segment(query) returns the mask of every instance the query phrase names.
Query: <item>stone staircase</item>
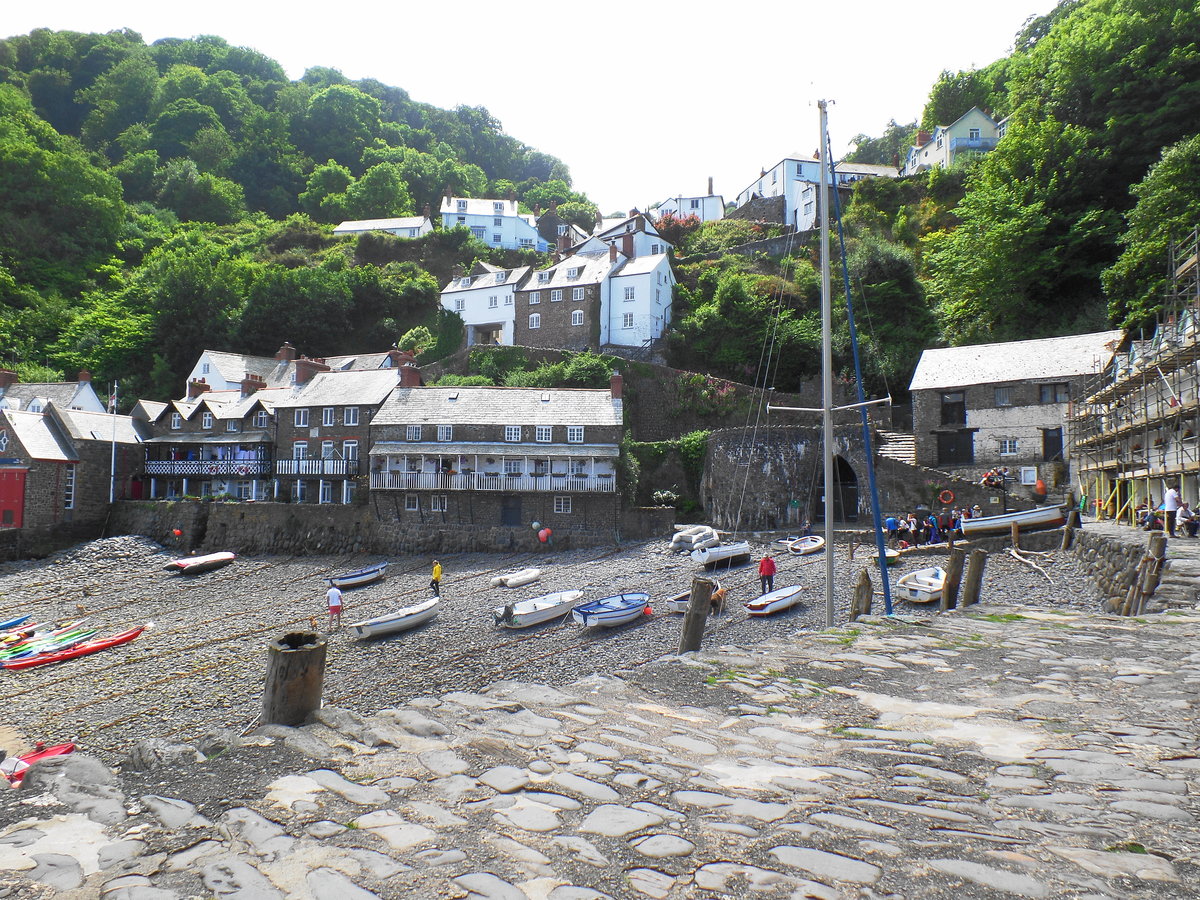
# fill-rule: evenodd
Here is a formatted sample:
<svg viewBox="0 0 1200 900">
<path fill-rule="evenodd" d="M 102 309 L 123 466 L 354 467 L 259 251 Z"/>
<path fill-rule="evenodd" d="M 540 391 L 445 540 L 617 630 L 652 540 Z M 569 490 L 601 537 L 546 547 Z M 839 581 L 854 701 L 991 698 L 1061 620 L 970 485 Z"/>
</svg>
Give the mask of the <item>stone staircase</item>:
<svg viewBox="0 0 1200 900">
<path fill-rule="evenodd" d="M 916 465 L 915 437 L 912 433 L 881 431 L 877 432 L 882 442 L 877 449 L 880 456 L 910 465 Z"/>
</svg>

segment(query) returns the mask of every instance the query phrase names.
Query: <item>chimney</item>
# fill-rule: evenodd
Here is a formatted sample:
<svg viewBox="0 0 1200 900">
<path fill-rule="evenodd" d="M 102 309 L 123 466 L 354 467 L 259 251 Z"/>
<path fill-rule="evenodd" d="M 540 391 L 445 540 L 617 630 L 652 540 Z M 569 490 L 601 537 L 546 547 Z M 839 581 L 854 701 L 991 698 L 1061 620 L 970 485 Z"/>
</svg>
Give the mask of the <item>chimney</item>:
<svg viewBox="0 0 1200 900">
<path fill-rule="evenodd" d="M 603 228 L 603 216 L 598 207 L 597 209 L 595 225 L 593 233 L 599 233 Z"/>
<path fill-rule="evenodd" d="M 424 204 L 423 213 L 425 218 L 432 218 L 432 212 L 430 204 Z"/>
<path fill-rule="evenodd" d="M 533 214 L 535 218 L 541 218 L 541 207 L 540 203 L 535 203 L 533 209 Z"/>
<path fill-rule="evenodd" d="M 306 357 L 301 357 L 296 360 L 295 381 L 296 385 L 304 384 L 311 380 L 314 374 L 321 372 L 329 372 L 331 368 L 320 359 L 310 359 Z"/>
<path fill-rule="evenodd" d="M 4 369 L 0 369 L 0 390 L 5 389 L 19 381 L 19 377 L 15 371 Z"/>
<path fill-rule="evenodd" d="M 916 139 L 916 146 L 921 146 L 929 142 L 932 136 L 930 132 L 923 130 L 919 130 Z"/>
<path fill-rule="evenodd" d="M 296 359 L 297 355 L 296 349 L 289 342 L 285 342 L 276 353 L 274 358 L 278 361 L 288 362 Z"/>
<path fill-rule="evenodd" d="M 187 399 L 194 399 L 211 389 L 204 378 L 189 382 L 187 388 Z"/>
<path fill-rule="evenodd" d="M 707 196 L 714 196 L 714 181 L 712 176 L 708 176 Z"/>
<path fill-rule="evenodd" d="M 567 254 L 570 248 L 570 235 L 565 233 L 558 236 L 556 246 L 560 253 Z"/>
<path fill-rule="evenodd" d="M 82 382 L 91 382 L 91 373 L 85 369 L 80 369 L 77 375 L 77 381 Z"/>
<path fill-rule="evenodd" d="M 615 241 L 609 244 L 609 259 L 610 263 L 614 263 L 617 261 L 617 257 L 618 253 Z"/>
<path fill-rule="evenodd" d="M 548 212 L 551 214 L 557 214 L 558 202 L 555 198 L 550 201 Z"/>
<path fill-rule="evenodd" d="M 635 255 L 632 233 L 625 232 L 627 233 L 622 234 L 622 253 L 630 259 L 633 259 Z"/>
<path fill-rule="evenodd" d="M 552 265 L 561 262 L 561 256 L 558 245 L 556 242 L 552 255 Z"/>
<path fill-rule="evenodd" d="M 507 193 L 507 201 L 515 203 L 517 199 L 517 195 L 515 189 L 510 189 Z"/>
<path fill-rule="evenodd" d="M 410 388 L 423 386 L 423 380 L 420 373 L 420 369 L 414 362 L 409 361 L 399 367 L 399 387 Z"/>
<path fill-rule="evenodd" d="M 241 382 L 241 395 L 244 399 L 257 391 L 266 388 L 266 381 L 260 376 L 251 373 L 247 373 Z"/>
<path fill-rule="evenodd" d="M 635 208 L 631 208 L 628 213 L 628 217 L 632 218 L 638 215 L 638 210 Z"/>
<path fill-rule="evenodd" d="M 622 399 L 623 385 L 623 380 L 621 375 L 617 370 L 612 371 L 610 381 L 610 389 L 612 399 L 617 400 Z"/>
<path fill-rule="evenodd" d="M 388 351 L 388 356 L 391 367 L 398 368 L 407 364 L 415 364 L 415 357 L 412 351 L 395 348 Z"/>
</svg>

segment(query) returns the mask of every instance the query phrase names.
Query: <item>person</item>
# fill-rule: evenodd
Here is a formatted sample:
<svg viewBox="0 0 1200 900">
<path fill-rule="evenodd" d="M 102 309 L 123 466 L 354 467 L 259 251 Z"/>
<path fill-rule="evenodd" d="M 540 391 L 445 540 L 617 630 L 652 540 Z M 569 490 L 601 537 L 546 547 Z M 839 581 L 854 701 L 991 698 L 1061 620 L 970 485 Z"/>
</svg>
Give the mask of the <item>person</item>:
<svg viewBox="0 0 1200 900">
<path fill-rule="evenodd" d="M 897 518 L 893 515 L 886 516 L 885 523 L 884 523 L 888 540 L 893 541 L 898 537 L 899 524 Z"/>
<path fill-rule="evenodd" d="M 342 592 L 335 584 L 331 584 L 326 594 L 326 598 L 328 610 L 329 630 L 334 630 L 335 622 L 337 628 L 341 628 L 341 617 L 343 609 L 343 599 Z"/>
<path fill-rule="evenodd" d="M 440 584 L 442 577 L 443 569 L 439 561 L 435 559 L 432 568 L 430 587 L 433 591 L 434 595 L 440 597 Z"/>
<path fill-rule="evenodd" d="M 927 521 L 929 531 L 927 543 L 931 544 L 940 542 L 942 539 L 939 532 L 939 526 L 937 517 L 931 512 Z"/>
<path fill-rule="evenodd" d="M 1177 514 L 1177 524 L 1183 527 L 1185 532 L 1188 537 L 1195 538 L 1200 530 L 1200 520 L 1197 520 L 1196 514 L 1190 508 L 1188 502 L 1182 501 Z"/>
<path fill-rule="evenodd" d="M 1166 530 L 1171 537 L 1176 536 L 1175 531 L 1178 510 L 1182 499 L 1176 484 L 1170 484 L 1166 489 L 1162 506 L 1166 522 Z"/>
<path fill-rule="evenodd" d="M 759 564 L 758 571 L 761 583 L 761 593 L 765 594 L 770 593 L 773 589 L 773 582 L 777 569 L 775 561 L 771 555 L 767 553 L 761 560 Z"/>
<path fill-rule="evenodd" d="M 802 521 L 801 532 L 801 536 L 811 536 L 812 530 L 811 523 L 806 519 Z"/>
</svg>

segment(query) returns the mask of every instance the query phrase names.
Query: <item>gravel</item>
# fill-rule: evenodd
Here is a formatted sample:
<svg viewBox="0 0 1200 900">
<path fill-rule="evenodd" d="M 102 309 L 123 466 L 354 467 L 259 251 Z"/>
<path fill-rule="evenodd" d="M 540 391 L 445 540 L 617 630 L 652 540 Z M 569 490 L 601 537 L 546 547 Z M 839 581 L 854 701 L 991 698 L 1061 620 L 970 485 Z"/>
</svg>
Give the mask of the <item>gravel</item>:
<svg viewBox="0 0 1200 900">
<path fill-rule="evenodd" d="M 127 536 L 89 542 L 43 560 L 0 566 L 0 617 L 27 612 L 39 620 L 83 617 L 106 634 L 152 620 L 156 626 L 131 644 L 58 665 L 0 673 L 0 691 L 8 722 L 27 742 L 74 740 L 113 762 L 135 741 L 154 736 L 192 742 L 214 728 L 250 729 L 261 707 L 267 643 L 286 632 L 326 627 L 322 576 L 357 568 L 375 560 L 361 557 L 241 557 L 228 567 L 190 578 L 162 571 L 171 553 L 145 538 Z M 653 602 L 689 588 L 693 575 L 706 574 L 687 557 L 670 553 L 664 540 L 606 549 L 534 554 L 459 554 L 444 557 L 443 603 L 437 620 L 414 631 L 373 641 L 354 640 L 347 627 L 329 636 L 324 702 L 368 714 L 417 696 L 476 690 L 503 678 L 562 685 L 594 673 L 627 670 L 678 650 L 682 619 Z M 727 613 L 708 620 L 704 646 L 751 644 L 825 627 L 824 558 L 777 555 L 776 587 L 799 582 L 806 587 L 805 602 L 773 617 L 749 619 L 740 605 L 759 593 L 754 563 L 715 573 L 730 592 Z M 1031 556 L 1051 579 L 1001 552 L 989 557 L 982 598 L 992 604 L 1096 611 L 1100 600 L 1082 565 L 1069 554 Z M 631 589 L 650 592 L 654 614 L 616 629 L 582 629 L 569 618 L 518 632 L 494 627 L 490 610 L 504 601 L 569 588 L 583 588 L 586 600 Z M 430 558 L 392 557 L 387 580 L 345 594 L 346 624 L 409 605 L 428 596 Z M 866 564 L 879 591 L 878 572 L 860 549 L 854 562 L 845 559 L 846 546 L 838 545 L 834 620 L 845 623 L 854 578 Z M 489 587 L 490 576 L 534 565 L 544 570 L 540 582 L 514 590 Z M 907 556 L 891 576 L 945 561 L 944 551 Z M 931 610 L 897 603 L 895 611 L 930 615 Z"/>
</svg>

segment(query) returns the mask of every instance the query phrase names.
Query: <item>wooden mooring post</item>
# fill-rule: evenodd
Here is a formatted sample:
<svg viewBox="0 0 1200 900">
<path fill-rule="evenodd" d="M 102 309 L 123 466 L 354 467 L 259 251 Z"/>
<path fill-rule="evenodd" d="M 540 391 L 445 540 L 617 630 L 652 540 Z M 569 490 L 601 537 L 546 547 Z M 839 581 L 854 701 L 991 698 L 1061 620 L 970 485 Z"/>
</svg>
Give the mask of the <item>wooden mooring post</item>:
<svg viewBox="0 0 1200 900">
<path fill-rule="evenodd" d="M 323 678 L 325 669 L 327 644 L 324 638 L 315 633 L 292 632 L 268 644 L 267 672 L 263 699 L 262 724 L 277 724 L 297 726 L 303 723 L 309 714 L 320 708 L 322 701 Z"/>
<path fill-rule="evenodd" d="M 862 615 L 867 615 L 871 613 L 873 597 L 873 584 L 868 570 L 864 567 L 860 572 L 854 590 L 849 618 L 852 623 Z M 886 571 L 881 571 L 881 578 L 888 578 Z"/>
<path fill-rule="evenodd" d="M 962 578 L 966 552 L 962 547 L 957 547 L 950 550 L 939 608 L 943 611 L 956 608 L 959 590 Z"/>
<path fill-rule="evenodd" d="M 1135 578 L 1128 590 L 1119 611 L 1126 616 L 1139 615 L 1143 610 L 1149 597 L 1155 592 L 1161 580 L 1167 543 L 1167 536 L 1161 532 L 1153 532 L 1149 537 L 1147 552 L 1140 561 Z"/>
<path fill-rule="evenodd" d="M 968 560 L 961 605 L 965 607 L 979 602 L 984 571 L 988 553 L 982 549 L 978 548 L 972 551 Z"/>
<path fill-rule="evenodd" d="M 706 578 L 695 576 L 692 583 L 688 606 L 684 616 L 679 654 L 700 650 L 706 620 L 710 610 L 712 594 L 717 587 L 716 582 Z"/>
</svg>

